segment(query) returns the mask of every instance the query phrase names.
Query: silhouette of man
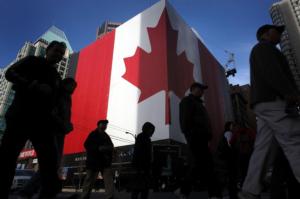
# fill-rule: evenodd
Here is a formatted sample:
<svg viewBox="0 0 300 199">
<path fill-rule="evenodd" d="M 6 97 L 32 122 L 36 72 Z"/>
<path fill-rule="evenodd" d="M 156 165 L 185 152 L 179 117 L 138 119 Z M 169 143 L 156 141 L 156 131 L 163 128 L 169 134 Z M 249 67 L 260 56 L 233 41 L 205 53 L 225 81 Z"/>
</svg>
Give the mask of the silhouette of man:
<svg viewBox="0 0 300 199">
<path fill-rule="evenodd" d="M 17 157 L 28 139 L 31 141 L 37 154 L 41 176 L 41 187 L 40 198 L 50 198 L 55 196 L 60 190 L 60 185 L 57 173 L 57 155 L 52 127 L 53 121 L 52 112 L 56 102 L 61 79 L 55 67 L 58 62 L 62 60 L 64 53 L 65 55 L 66 46 L 64 42 L 52 41 L 46 49 L 46 58 L 40 57 L 29 56 L 13 64 L 7 71 L 5 75 L 6 79 L 13 84 L 13 89 L 15 92 L 15 97 L 5 116 L 7 125 L 0 148 L 0 156 L 6 161 L 2 161 L 0 165 L 0 199 L 8 199 L 9 192 L 15 172 Z"/>
<path fill-rule="evenodd" d="M 252 49 L 250 57 L 251 102 L 257 119 L 257 133 L 255 141 L 255 147 L 250 160 L 247 176 L 244 182 L 242 190 L 239 194 L 239 198 L 244 199 L 252 199 L 259 198 L 263 187 L 262 178 L 267 159 L 274 150 L 271 149 L 273 139 L 275 138 L 287 159 L 297 180 L 300 181 L 300 117 L 295 117 L 295 115 L 290 115 L 286 108 L 294 104 L 300 103 L 299 92 L 295 83 L 287 61 L 285 57 L 282 53 L 276 46 L 280 41 L 281 34 L 284 30 L 284 26 L 264 25 L 258 29 L 256 34 L 258 42 Z"/>
<path fill-rule="evenodd" d="M 84 144 L 86 151 L 87 156 L 86 165 L 87 173 L 84 181 L 83 188 L 83 192 L 80 198 L 83 199 L 87 199 L 90 197 L 90 193 L 93 187 L 98 175 L 99 171 L 101 172 L 104 182 L 106 197 L 108 199 L 113 199 L 113 194 L 114 190 L 112 169 L 111 169 L 113 150 L 113 144 L 108 134 L 105 132 L 108 124 L 108 120 L 100 120 L 97 124 L 97 128 L 90 133 L 86 140 Z"/>
<path fill-rule="evenodd" d="M 149 122 L 145 122 L 142 128 L 142 133 L 141 133 L 137 136 L 134 148 L 134 151 L 132 163 L 137 172 L 135 182 L 135 187 L 133 190 L 132 195 L 132 199 L 137 199 L 140 193 L 141 193 L 141 199 L 147 199 L 148 197 L 150 182 L 150 176 L 152 163 L 151 165 L 152 157 L 152 147 L 151 138 L 155 130 L 155 126 L 151 123 Z"/>
<path fill-rule="evenodd" d="M 212 156 L 209 149 L 208 145 L 212 137 L 211 130 L 211 126 L 209 116 L 201 98 L 208 86 L 196 82 L 191 85 L 190 90 L 190 94 L 182 99 L 180 103 L 180 126 L 183 133 L 186 139 L 189 151 L 189 168 L 183 181 L 181 188 L 181 198 L 187 198 L 192 190 L 192 186 L 200 173 L 200 179 L 207 182 L 208 187 L 208 191 L 209 197 L 221 196 L 221 193 L 216 183 L 216 177 L 213 171 L 213 163 Z"/>
<path fill-rule="evenodd" d="M 71 122 L 71 113 L 72 101 L 71 97 L 77 85 L 76 81 L 72 78 L 66 78 L 62 80 L 61 85 L 59 91 L 58 98 L 53 112 L 54 122 L 54 132 L 57 151 L 57 169 L 59 173 L 59 171 L 61 162 L 63 154 L 64 141 L 65 135 L 73 130 L 73 125 Z M 24 198 L 31 198 L 40 188 L 41 178 L 39 170 L 23 188 L 19 193 L 20 196 Z"/>
<path fill-rule="evenodd" d="M 270 188 L 270 199 L 293 199 L 300 198 L 300 184 L 296 179 L 291 169 L 288 161 L 283 153 L 282 149 L 279 148 L 276 158 L 274 162 L 274 166 L 272 172 Z"/>
<path fill-rule="evenodd" d="M 72 99 L 72 95 L 76 89 L 77 85 L 76 81 L 72 78 L 69 77 L 62 80 L 57 103 L 53 113 L 55 122 L 56 129 L 55 132 L 56 144 L 58 152 L 58 163 L 57 168 L 59 169 L 62 158 L 63 153 L 64 143 L 65 136 L 73 130 L 73 125 L 71 122 L 71 117 Z"/>
<path fill-rule="evenodd" d="M 227 184 L 228 190 L 228 194 L 230 199 L 237 199 L 237 192 L 238 194 L 237 183 L 238 163 L 237 150 L 233 144 L 232 146 L 232 139 L 236 133 L 235 131 L 236 125 L 233 121 L 229 121 L 225 123 L 225 124 L 222 138 L 221 138 L 219 143 L 217 149 L 215 157 L 216 157 L 215 168 L 219 182 L 222 183 L 222 187 L 225 187 Z"/>
</svg>

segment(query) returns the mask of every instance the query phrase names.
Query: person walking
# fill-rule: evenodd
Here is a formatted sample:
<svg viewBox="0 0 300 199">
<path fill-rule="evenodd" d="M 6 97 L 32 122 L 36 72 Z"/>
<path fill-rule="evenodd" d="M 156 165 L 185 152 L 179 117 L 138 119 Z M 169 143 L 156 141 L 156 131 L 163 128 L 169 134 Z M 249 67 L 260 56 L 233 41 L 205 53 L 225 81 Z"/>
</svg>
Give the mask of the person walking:
<svg viewBox="0 0 300 199">
<path fill-rule="evenodd" d="M 147 199 L 148 197 L 150 182 L 150 177 L 152 165 L 152 147 L 151 138 L 154 133 L 155 129 L 155 127 L 152 123 L 148 122 L 145 122 L 142 128 L 142 133 L 141 133 L 137 136 L 135 144 L 134 149 L 132 164 L 136 171 L 136 174 L 134 180 L 134 185 L 135 183 L 132 193 L 132 199 L 138 199 L 139 193 L 141 199 Z"/>
<path fill-rule="evenodd" d="M 287 159 L 290 166 L 297 181 L 300 182 L 300 118 L 298 114 L 297 107 L 300 101 L 299 92 L 295 83 L 287 61 L 282 52 L 275 46 L 280 42 L 280 38 L 284 30 L 284 26 L 267 25 L 262 26 L 258 29 L 256 34 L 258 42 L 253 48 L 251 52 L 250 59 L 251 98 L 251 105 L 257 117 L 257 132 L 254 150 L 250 160 L 248 172 L 241 191 L 239 194 L 239 199 L 254 199 L 259 198 L 263 188 L 262 178 L 266 161 L 272 152 L 272 140 L 275 138 Z"/>
<path fill-rule="evenodd" d="M 56 107 L 53 112 L 54 121 L 56 128 L 55 133 L 56 143 L 58 158 L 58 163 L 57 167 L 58 171 L 60 169 L 63 153 L 65 136 L 70 133 L 73 129 L 73 125 L 71 121 L 71 117 L 72 113 L 71 114 L 72 104 L 72 96 L 77 86 L 77 83 L 73 78 L 70 77 L 63 79 L 61 84 L 60 89 L 59 95 Z"/>
<path fill-rule="evenodd" d="M 59 174 L 59 171 L 62 159 L 63 153 L 65 135 L 69 133 L 73 130 L 73 125 L 71 122 L 71 113 L 72 101 L 71 97 L 77 85 L 76 81 L 72 78 L 66 78 L 62 80 L 60 87 L 57 101 L 55 107 L 53 111 L 53 123 L 54 129 L 55 141 L 57 152 L 57 171 Z M 40 189 L 41 183 L 41 176 L 39 170 L 26 184 L 19 192 L 19 198 L 30 198 Z"/>
<path fill-rule="evenodd" d="M 61 189 L 57 172 L 57 155 L 52 125 L 52 114 L 58 95 L 61 79 L 55 67 L 58 62 L 61 61 L 65 53 L 66 47 L 64 42 L 53 41 L 47 46 L 45 58 L 41 57 L 29 56 L 22 59 L 11 66 L 7 71 L 5 75 L 6 79 L 13 84 L 12 88 L 15 92 L 14 99 L 5 116 L 6 122 L 6 129 L 3 136 L 0 148 L 0 156 L 6 161 L 2 161 L 0 165 L 0 199 L 7 199 L 15 172 L 17 158 L 27 140 L 31 141 L 37 154 L 40 169 L 41 181 L 41 185 L 40 198 L 49 198 L 54 197 Z"/>
<path fill-rule="evenodd" d="M 189 168 L 185 176 L 180 190 L 181 194 L 180 198 L 188 198 L 192 189 L 192 187 L 199 174 L 202 181 L 207 183 L 208 187 L 208 193 L 210 198 L 221 198 L 221 193 L 220 188 L 217 184 L 216 176 L 215 176 L 212 156 L 208 146 L 210 141 L 212 138 L 211 125 L 208 113 L 203 103 L 202 99 L 204 92 L 209 86 L 196 82 L 191 85 L 190 90 L 190 94 L 182 99 L 180 103 L 180 125 L 182 132 L 186 138 L 187 144 L 189 151 Z"/>
<path fill-rule="evenodd" d="M 276 158 L 274 162 L 271 179 L 270 188 L 270 199 L 295 199 L 300 198 L 300 184 L 296 179 L 286 158 L 281 149 L 279 149 Z"/>
<path fill-rule="evenodd" d="M 114 199 L 114 192 L 113 175 L 111 167 L 112 163 L 113 150 L 114 146 L 109 136 L 106 132 L 108 120 L 99 120 L 97 123 L 97 128 L 90 133 L 86 140 L 84 144 L 86 151 L 87 156 L 86 165 L 86 176 L 83 185 L 83 192 L 80 198 L 82 199 L 86 199 L 90 198 L 90 194 L 93 187 L 98 176 L 99 172 L 101 172 L 104 182 L 106 197 L 108 199 Z"/>
<path fill-rule="evenodd" d="M 254 147 L 255 133 L 252 129 L 244 127 L 240 127 L 237 125 L 234 133 L 232 137 L 231 142 L 232 147 L 236 149 L 237 154 L 237 158 L 238 162 L 237 161 L 238 169 L 237 167 L 238 175 L 238 183 L 240 188 L 242 185 L 247 174 L 248 167 L 250 158 Z"/>
<path fill-rule="evenodd" d="M 231 121 L 227 121 L 229 122 L 226 122 L 224 128 L 223 135 L 218 145 L 216 153 L 215 170 L 217 174 L 217 176 L 218 182 L 222 184 L 222 187 L 226 187 L 227 184 L 228 186 L 229 198 L 232 199 L 237 199 L 238 188 L 237 187 L 238 182 L 237 178 L 238 174 L 238 164 L 237 149 L 233 146 L 232 145 L 232 139 L 235 133 L 235 123 Z"/>
</svg>

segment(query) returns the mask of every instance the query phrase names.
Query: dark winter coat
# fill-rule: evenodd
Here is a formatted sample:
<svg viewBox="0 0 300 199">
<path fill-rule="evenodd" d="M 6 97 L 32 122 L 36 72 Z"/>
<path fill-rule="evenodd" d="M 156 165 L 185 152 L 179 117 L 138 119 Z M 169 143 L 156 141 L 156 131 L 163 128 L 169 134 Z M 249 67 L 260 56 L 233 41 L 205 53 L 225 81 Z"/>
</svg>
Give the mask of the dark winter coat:
<svg viewBox="0 0 300 199">
<path fill-rule="evenodd" d="M 106 132 L 100 132 L 96 129 L 90 133 L 86 140 L 84 144 L 84 146 L 86 150 L 87 157 L 86 164 L 86 168 L 95 171 L 100 171 L 111 166 L 112 161 L 113 149 L 113 144 L 109 136 Z"/>
<path fill-rule="evenodd" d="M 180 126 L 183 134 L 189 139 L 195 139 L 199 142 L 198 138 L 202 141 L 207 143 L 207 141 L 211 140 L 212 136 L 211 129 L 211 125 L 207 110 L 206 109 L 203 104 L 203 101 L 199 98 L 195 97 L 194 95 L 190 94 L 190 95 L 183 98 L 180 103 Z"/>
<path fill-rule="evenodd" d="M 147 173 L 149 172 L 151 168 L 152 154 L 152 145 L 150 137 L 145 133 L 141 133 L 137 136 L 134 148 L 134 151 L 132 163 L 135 168 L 139 170 L 143 171 Z"/>
<path fill-rule="evenodd" d="M 252 106 L 258 103 L 263 102 L 274 101 L 278 97 L 283 98 L 289 95 L 295 95 L 299 94 L 287 61 L 285 57 L 276 46 L 268 42 L 264 41 L 260 42 L 254 46 L 251 52 L 250 59 L 250 69 L 251 91 L 251 104 Z"/>
<path fill-rule="evenodd" d="M 70 94 L 65 91 L 61 89 L 58 98 L 55 108 L 53 112 L 53 116 L 55 121 L 56 129 L 56 133 L 60 135 L 65 135 L 72 131 L 73 129 L 73 125 L 71 122 L 71 112 L 72 102 L 72 98 L 71 94 Z"/>
<path fill-rule="evenodd" d="M 47 62 L 45 58 L 32 56 L 28 56 L 12 65 L 6 72 L 5 76 L 7 80 L 13 84 L 13 89 L 15 93 L 14 99 L 6 115 L 6 119 L 19 119 L 24 120 L 33 121 L 38 124 L 42 122 L 50 121 L 51 115 L 57 99 L 59 87 L 61 82 L 61 79 L 55 67 L 51 65 Z M 46 92 L 40 85 L 46 85 L 50 88 L 50 92 Z M 47 123 L 42 124 L 46 125 Z"/>
</svg>

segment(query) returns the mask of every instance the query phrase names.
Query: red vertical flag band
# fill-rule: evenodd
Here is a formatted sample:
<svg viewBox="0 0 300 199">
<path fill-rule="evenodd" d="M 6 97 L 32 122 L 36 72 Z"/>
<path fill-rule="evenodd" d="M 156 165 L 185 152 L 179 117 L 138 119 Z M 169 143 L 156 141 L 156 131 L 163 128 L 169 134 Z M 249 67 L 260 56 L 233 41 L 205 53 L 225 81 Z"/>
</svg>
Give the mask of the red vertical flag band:
<svg viewBox="0 0 300 199">
<path fill-rule="evenodd" d="M 96 124 L 99 119 L 105 119 L 107 116 L 108 105 L 110 85 L 110 81 L 112 66 L 115 33 L 115 32 L 114 30 L 100 39 L 80 51 L 76 68 L 75 80 L 77 81 L 78 86 L 72 98 L 73 102 L 72 109 L 72 121 L 74 125 L 74 131 L 67 136 L 64 151 L 65 154 L 70 154 L 84 151 L 83 145 L 86 138 L 90 131 L 96 128 Z"/>
</svg>

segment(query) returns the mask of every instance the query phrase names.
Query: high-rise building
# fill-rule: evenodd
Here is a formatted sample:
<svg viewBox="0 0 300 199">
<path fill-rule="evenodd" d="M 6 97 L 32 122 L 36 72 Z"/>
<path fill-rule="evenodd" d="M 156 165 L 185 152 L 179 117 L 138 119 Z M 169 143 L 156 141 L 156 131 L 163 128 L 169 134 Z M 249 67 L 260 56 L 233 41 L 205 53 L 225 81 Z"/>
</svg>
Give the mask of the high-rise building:
<svg viewBox="0 0 300 199">
<path fill-rule="evenodd" d="M 14 92 L 11 88 L 12 84 L 5 79 L 4 75 L 7 69 L 14 63 L 19 60 L 23 58 L 31 55 L 38 56 L 45 56 L 47 46 L 51 42 L 55 40 L 65 42 L 67 46 L 67 49 L 62 61 L 57 64 L 57 69 L 62 78 L 63 78 L 67 75 L 68 67 L 69 56 L 73 51 L 67 38 L 64 32 L 56 27 L 52 26 L 41 36 L 34 42 L 25 42 L 24 46 L 20 49 L 17 55 L 15 60 L 5 68 L 1 70 L 0 75 L 0 131 L 5 129 L 5 123 L 4 116 L 8 108 L 11 104 L 14 98 Z"/>
<path fill-rule="evenodd" d="M 66 76 L 68 68 L 68 63 L 69 55 L 74 52 L 73 51 L 67 38 L 64 32 L 56 27 L 52 26 L 41 36 L 33 43 L 31 42 L 25 42 L 24 46 L 22 47 L 18 53 L 16 60 L 17 61 L 20 59 L 30 55 L 39 56 L 45 56 L 46 50 L 47 47 L 49 43 L 55 40 L 63 42 L 65 42 L 67 46 L 67 49 L 62 61 L 57 64 L 57 69 L 60 74 L 63 78 Z"/>
<path fill-rule="evenodd" d="M 273 4 L 270 10 L 271 17 L 275 25 L 286 25 L 286 31 L 284 31 L 280 45 L 280 46 L 288 61 L 291 70 L 294 76 L 294 78 L 299 89 L 300 89 L 300 0 L 283 0 L 279 2 L 274 4 Z"/>
<path fill-rule="evenodd" d="M 115 22 L 105 21 L 97 30 L 97 32 L 96 39 L 100 38 L 107 33 L 115 29 L 123 23 Z"/>
<path fill-rule="evenodd" d="M 5 119 L 4 117 L 6 112 L 8 108 L 11 104 L 14 97 L 14 91 L 11 89 L 12 85 L 12 84 L 8 82 L 5 78 L 5 74 L 6 70 L 15 62 L 12 62 L 6 67 L 2 69 L 1 68 L 0 77 L 0 133 L 1 135 L 4 131 L 6 126 L 5 123 Z M 0 134 L 0 138 L 1 140 L 1 136 Z"/>
<path fill-rule="evenodd" d="M 0 72 L 0 110 L 1 108 L 0 112 L 2 112 L 2 109 L 6 109 L 7 111 L 8 106 L 6 104 L 6 98 L 12 95 L 5 95 L 6 91 L 10 90 L 13 91 L 10 88 L 11 86 L 5 78 L 5 73 L 7 69 L 10 65 L 9 65 L 6 67 L 1 69 Z M 1 140 L 1 136 L 4 131 L 5 127 L 5 122 L 4 115 L 0 115 L 0 138 Z"/>
</svg>

